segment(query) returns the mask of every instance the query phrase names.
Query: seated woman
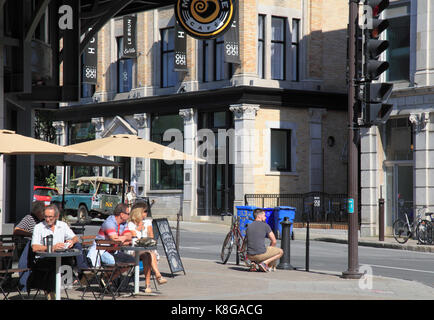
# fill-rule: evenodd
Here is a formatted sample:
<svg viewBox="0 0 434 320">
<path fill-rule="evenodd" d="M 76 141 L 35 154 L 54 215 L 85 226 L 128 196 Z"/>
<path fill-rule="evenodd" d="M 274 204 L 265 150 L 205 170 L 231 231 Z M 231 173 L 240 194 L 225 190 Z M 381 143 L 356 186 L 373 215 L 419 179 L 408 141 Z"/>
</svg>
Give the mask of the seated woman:
<svg viewBox="0 0 434 320">
<path fill-rule="evenodd" d="M 142 202 L 136 202 L 131 209 L 128 227 L 132 233 L 133 237 L 133 246 L 138 239 L 146 237 L 153 238 L 154 236 L 152 226 L 152 219 L 148 215 L 148 207 L 146 203 Z M 145 277 L 146 286 L 145 293 L 151 293 L 150 283 L 151 269 L 155 273 L 157 280 L 159 284 L 163 284 L 168 281 L 162 276 L 158 269 L 158 262 L 159 256 L 156 250 L 148 251 L 139 252 L 143 265 Z"/>
</svg>

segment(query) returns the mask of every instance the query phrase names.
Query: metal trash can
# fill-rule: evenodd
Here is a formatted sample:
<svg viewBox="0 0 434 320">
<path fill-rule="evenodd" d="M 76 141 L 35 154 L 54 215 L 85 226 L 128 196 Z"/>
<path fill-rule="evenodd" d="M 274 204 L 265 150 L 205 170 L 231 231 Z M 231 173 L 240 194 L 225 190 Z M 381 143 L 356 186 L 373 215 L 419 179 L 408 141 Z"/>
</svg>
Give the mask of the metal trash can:
<svg viewBox="0 0 434 320">
<path fill-rule="evenodd" d="M 253 215 L 253 211 L 259 207 L 253 206 L 236 206 L 237 212 L 237 216 L 240 217 L 240 231 L 242 236 L 245 237 L 247 225 L 253 221 L 254 219 Z"/>
<path fill-rule="evenodd" d="M 281 239 L 282 231 L 282 227 L 280 223 L 281 222 L 283 221 L 285 217 L 288 217 L 290 222 L 293 224 L 295 217 L 296 209 L 295 207 L 285 206 L 274 207 L 274 213 L 273 211 L 274 219 L 274 231 L 276 238 Z M 291 225 L 290 230 L 291 235 L 291 239 L 294 239 L 293 229 L 293 225 Z"/>
</svg>

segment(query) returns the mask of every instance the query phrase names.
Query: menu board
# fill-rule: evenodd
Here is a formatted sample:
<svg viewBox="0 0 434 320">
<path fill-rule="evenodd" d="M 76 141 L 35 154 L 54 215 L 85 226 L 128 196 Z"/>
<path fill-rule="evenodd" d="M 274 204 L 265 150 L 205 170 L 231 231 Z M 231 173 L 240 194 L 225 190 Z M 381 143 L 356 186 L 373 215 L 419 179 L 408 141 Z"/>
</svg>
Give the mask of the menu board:
<svg viewBox="0 0 434 320">
<path fill-rule="evenodd" d="M 161 241 L 163 245 L 170 269 L 172 273 L 181 272 L 181 271 L 185 272 L 180 256 L 177 249 L 171 229 L 167 219 L 165 218 L 161 218 L 159 219 L 152 219 L 155 221 Z"/>
</svg>

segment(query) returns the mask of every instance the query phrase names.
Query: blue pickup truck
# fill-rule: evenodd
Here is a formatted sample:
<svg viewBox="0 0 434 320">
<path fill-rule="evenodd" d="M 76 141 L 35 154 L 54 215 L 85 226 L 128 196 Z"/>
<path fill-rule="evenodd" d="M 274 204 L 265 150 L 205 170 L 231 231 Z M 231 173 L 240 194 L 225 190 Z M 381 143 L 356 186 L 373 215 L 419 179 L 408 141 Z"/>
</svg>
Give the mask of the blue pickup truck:
<svg viewBox="0 0 434 320">
<path fill-rule="evenodd" d="M 94 176 L 96 177 L 82 177 L 72 180 L 67 192 L 64 196 L 64 209 L 66 213 L 76 216 L 79 223 L 83 223 L 88 221 L 92 218 L 102 218 L 113 213 L 113 211 L 117 204 L 121 202 L 122 188 L 123 179 Z M 59 195 L 51 197 L 51 202 L 61 207 L 62 201 L 62 195 Z"/>
</svg>

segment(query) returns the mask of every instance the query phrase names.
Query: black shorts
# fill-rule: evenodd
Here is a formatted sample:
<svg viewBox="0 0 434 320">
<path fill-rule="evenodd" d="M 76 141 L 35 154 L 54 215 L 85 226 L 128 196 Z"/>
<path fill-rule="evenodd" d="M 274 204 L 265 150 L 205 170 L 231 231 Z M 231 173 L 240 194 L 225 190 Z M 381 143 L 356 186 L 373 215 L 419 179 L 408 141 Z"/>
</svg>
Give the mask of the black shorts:
<svg viewBox="0 0 434 320">
<path fill-rule="evenodd" d="M 113 254 L 116 264 L 117 263 L 121 262 L 122 263 L 135 263 L 135 259 L 134 256 L 131 255 L 121 251 L 117 251 L 117 252 Z"/>
</svg>

